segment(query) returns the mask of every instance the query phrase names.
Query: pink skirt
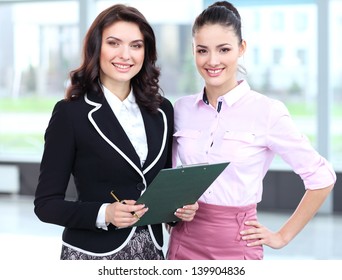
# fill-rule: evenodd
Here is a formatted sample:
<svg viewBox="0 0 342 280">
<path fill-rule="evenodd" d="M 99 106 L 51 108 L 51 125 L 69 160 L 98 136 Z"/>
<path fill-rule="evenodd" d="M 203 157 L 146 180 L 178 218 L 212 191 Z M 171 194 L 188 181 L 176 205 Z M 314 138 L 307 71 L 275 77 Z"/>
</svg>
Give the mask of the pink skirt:
<svg viewBox="0 0 342 280">
<path fill-rule="evenodd" d="M 256 204 L 240 207 L 233 207 L 213 205 L 199 202 L 199 208 L 196 213 L 195 218 L 190 222 L 179 222 L 172 230 L 170 235 L 167 259 L 172 260 L 251 260 L 258 260 L 263 259 L 263 246 L 246 247 L 247 242 L 241 239 L 240 230 L 250 228 L 243 223 L 248 220 L 257 220 Z"/>
</svg>

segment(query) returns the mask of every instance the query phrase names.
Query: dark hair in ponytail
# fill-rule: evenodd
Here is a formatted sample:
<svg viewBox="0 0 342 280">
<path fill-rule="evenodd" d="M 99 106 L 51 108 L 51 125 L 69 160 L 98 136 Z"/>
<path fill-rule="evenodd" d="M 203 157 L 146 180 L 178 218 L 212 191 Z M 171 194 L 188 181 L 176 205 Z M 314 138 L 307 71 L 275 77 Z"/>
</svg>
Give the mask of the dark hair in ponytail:
<svg viewBox="0 0 342 280">
<path fill-rule="evenodd" d="M 238 11 L 234 6 L 234 5 L 229 2 L 225 1 L 218 1 L 211 5 L 206 9 L 196 18 L 192 28 L 192 35 L 194 35 L 198 29 L 202 27 L 207 24 L 219 24 L 228 27 L 232 27 L 239 40 L 240 44 L 242 42 L 241 27 L 241 19 L 240 15 Z"/>
</svg>

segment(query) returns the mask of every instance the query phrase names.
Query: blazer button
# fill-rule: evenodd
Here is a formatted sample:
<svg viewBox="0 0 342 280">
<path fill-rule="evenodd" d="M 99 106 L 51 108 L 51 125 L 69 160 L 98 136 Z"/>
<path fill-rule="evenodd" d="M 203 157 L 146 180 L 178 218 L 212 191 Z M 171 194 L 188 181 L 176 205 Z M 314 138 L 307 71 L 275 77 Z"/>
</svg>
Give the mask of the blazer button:
<svg viewBox="0 0 342 280">
<path fill-rule="evenodd" d="M 138 183 L 137 186 L 136 186 L 139 191 L 143 191 L 145 189 L 145 185 L 142 183 Z"/>
</svg>

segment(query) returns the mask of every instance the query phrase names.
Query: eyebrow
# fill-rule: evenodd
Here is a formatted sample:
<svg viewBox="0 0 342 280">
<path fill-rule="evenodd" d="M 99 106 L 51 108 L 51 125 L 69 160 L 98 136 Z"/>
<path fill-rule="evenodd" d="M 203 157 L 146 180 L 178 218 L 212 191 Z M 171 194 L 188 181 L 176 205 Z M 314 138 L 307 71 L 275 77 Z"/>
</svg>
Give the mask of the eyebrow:
<svg viewBox="0 0 342 280">
<path fill-rule="evenodd" d="M 122 42 L 122 40 L 114 36 L 108 36 L 106 39 L 106 40 L 111 39 L 118 40 L 116 41 Z M 142 39 L 137 39 L 130 42 L 131 43 L 135 43 L 140 42 L 144 43 L 144 40 Z"/>
<path fill-rule="evenodd" d="M 232 45 L 228 43 L 225 43 L 221 44 L 215 47 L 218 48 L 229 45 L 229 46 L 233 46 Z M 202 45 L 197 45 L 196 48 L 205 48 L 205 49 L 209 47 Z"/>
</svg>

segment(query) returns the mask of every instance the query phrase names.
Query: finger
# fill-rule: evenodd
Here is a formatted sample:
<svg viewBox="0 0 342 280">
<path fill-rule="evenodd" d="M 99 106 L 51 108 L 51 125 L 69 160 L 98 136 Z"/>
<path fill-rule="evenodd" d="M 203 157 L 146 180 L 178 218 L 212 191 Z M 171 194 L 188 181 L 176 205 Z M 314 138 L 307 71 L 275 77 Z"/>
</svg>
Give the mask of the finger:
<svg viewBox="0 0 342 280">
<path fill-rule="evenodd" d="M 262 226 L 258 221 L 252 220 L 251 221 L 247 221 L 246 220 L 245 225 L 257 227 L 261 227 Z"/>
<path fill-rule="evenodd" d="M 198 210 L 199 206 L 198 207 L 198 203 L 194 203 L 196 204 L 187 205 L 183 206 L 183 209 L 189 209 L 194 211 Z"/>
<path fill-rule="evenodd" d="M 258 233 L 254 234 L 251 234 L 242 236 L 242 239 L 245 240 L 251 240 L 262 239 L 263 237 L 263 235 Z"/>
<path fill-rule="evenodd" d="M 255 229 L 245 229 L 247 230 L 240 231 L 240 234 L 244 236 L 247 235 L 253 234 L 256 233 Z"/>
<path fill-rule="evenodd" d="M 183 219 L 183 215 L 178 208 L 174 213 L 175 216 L 181 219 Z"/>
<path fill-rule="evenodd" d="M 188 216 L 188 214 L 182 209 L 177 209 L 175 213 L 174 212 L 175 216 L 176 216 L 181 219 L 183 220 L 187 218 Z"/>
<path fill-rule="evenodd" d="M 194 217 L 194 215 L 193 214 L 181 213 L 177 213 L 176 211 L 175 215 L 180 219 L 183 221 L 191 221 Z"/>
<path fill-rule="evenodd" d="M 121 202 L 124 204 L 131 205 L 135 205 L 136 203 L 136 201 L 134 200 L 122 200 Z"/>
<path fill-rule="evenodd" d="M 261 239 L 251 242 L 248 242 L 247 245 L 249 247 L 264 245 L 264 241 Z"/>
<path fill-rule="evenodd" d="M 145 208 L 145 204 L 137 204 L 139 205 L 133 204 L 126 204 L 125 202 L 125 206 L 124 211 L 127 212 L 137 212 Z"/>
<path fill-rule="evenodd" d="M 123 228 L 131 226 L 136 222 L 138 221 L 137 219 L 132 216 L 129 218 L 124 218 L 116 221 L 115 226 L 119 228 Z"/>
<path fill-rule="evenodd" d="M 249 236 L 258 234 L 259 236 L 257 237 L 260 237 L 264 231 L 262 228 L 253 227 L 255 228 L 251 228 L 240 231 L 240 234 L 243 236 Z"/>
<path fill-rule="evenodd" d="M 189 208 L 186 206 L 182 207 L 184 208 L 178 208 L 176 211 L 176 213 L 180 213 L 184 214 L 193 215 L 195 214 L 197 209 Z"/>
<path fill-rule="evenodd" d="M 140 219 L 148 210 L 147 206 L 146 208 L 141 209 L 143 210 L 135 211 L 135 212 L 137 215 L 137 217 L 138 215 Z"/>
</svg>

